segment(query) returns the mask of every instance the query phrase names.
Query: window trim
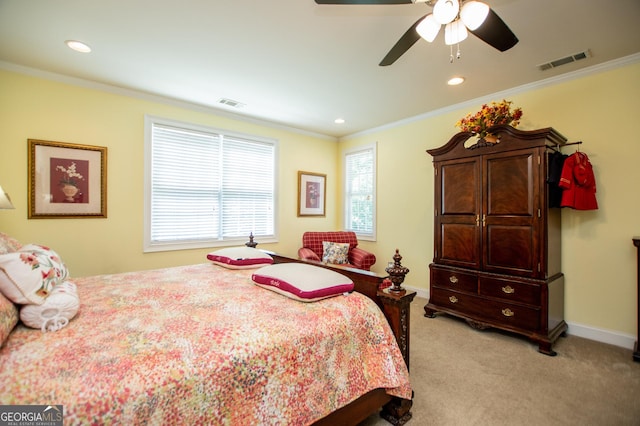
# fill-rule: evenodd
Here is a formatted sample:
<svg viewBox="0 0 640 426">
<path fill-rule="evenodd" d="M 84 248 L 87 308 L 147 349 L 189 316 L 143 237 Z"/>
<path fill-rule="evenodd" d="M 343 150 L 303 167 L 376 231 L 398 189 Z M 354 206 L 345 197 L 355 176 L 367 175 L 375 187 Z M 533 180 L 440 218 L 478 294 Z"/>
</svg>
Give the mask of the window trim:
<svg viewBox="0 0 640 426">
<path fill-rule="evenodd" d="M 347 149 L 343 153 L 343 174 L 342 172 L 343 188 L 343 226 L 345 230 L 355 232 L 359 240 L 368 241 L 376 241 L 377 235 L 377 141 L 366 145 L 361 145 Z M 373 162 L 373 180 L 372 184 L 373 210 L 373 216 L 372 218 L 373 228 L 371 233 L 363 233 L 346 228 L 349 222 L 348 217 L 349 212 L 348 207 L 349 203 L 347 198 L 349 193 L 347 186 L 347 156 L 355 153 L 372 150 Z"/>
<path fill-rule="evenodd" d="M 241 238 L 191 241 L 165 243 L 163 242 L 151 242 L 151 165 L 152 157 L 151 153 L 153 128 L 153 124 L 182 128 L 190 130 L 219 134 L 230 137 L 234 137 L 272 144 L 274 149 L 273 216 L 273 235 L 259 236 L 259 243 L 278 243 L 279 204 L 278 195 L 278 174 L 279 144 L 277 139 L 226 130 L 198 124 L 169 119 L 151 115 L 144 115 L 144 122 L 144 222 L 143 253 L 206 248 L 225 247 L 245 244 L 249 239 L 249 235 Z"/>
</svg>

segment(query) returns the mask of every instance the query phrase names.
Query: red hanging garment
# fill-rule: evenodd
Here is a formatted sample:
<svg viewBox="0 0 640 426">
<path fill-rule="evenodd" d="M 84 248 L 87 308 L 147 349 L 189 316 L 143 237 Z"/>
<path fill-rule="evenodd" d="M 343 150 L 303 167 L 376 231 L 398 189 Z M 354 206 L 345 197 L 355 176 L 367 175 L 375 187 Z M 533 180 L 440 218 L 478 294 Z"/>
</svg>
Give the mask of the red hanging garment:
<svg viewBox="0 0 640 426">
<path fill-rule="evenodd" d="M 596 197 L 596 185 L 594 176 L 592 166 L 587 155 L 581 152 L 576 152 L 567 158 L 564 163 L 559 183 L 559 187 L 563 189 L 561 201 L 561 207 L 568 207 L 580 210 L 593 210 L 598 209 Z"/>
</svg>

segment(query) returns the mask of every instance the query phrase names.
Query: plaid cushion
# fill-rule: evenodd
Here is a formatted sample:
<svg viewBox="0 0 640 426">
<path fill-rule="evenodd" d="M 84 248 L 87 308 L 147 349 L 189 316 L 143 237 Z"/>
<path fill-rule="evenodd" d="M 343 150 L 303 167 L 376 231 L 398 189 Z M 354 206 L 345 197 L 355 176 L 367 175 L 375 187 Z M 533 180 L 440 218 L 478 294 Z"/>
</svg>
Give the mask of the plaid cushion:
<svg viewBox="0 0 640 426">
<path fill-rule="evenodd" d="M 303 246 L 312 250 L 321 259 L 323 255 L 323 241 L 327 241 L 339 243 L 349 243 L 349 251 L 358 245 L 357 237 L 354 231 L 344 231 L 334 232 L 328 231 L 326 232 L 304 232 L 302 240 Z"/>
<path fill-rule="evenodd" d="M 374 254 L 366 251 L 357 247 L 352 249 L 349 253 L 349 257 L 350 263 L 360 269 L 370 270 L 371 266 L 376 263 L 376 258 Z"/>
</svg>

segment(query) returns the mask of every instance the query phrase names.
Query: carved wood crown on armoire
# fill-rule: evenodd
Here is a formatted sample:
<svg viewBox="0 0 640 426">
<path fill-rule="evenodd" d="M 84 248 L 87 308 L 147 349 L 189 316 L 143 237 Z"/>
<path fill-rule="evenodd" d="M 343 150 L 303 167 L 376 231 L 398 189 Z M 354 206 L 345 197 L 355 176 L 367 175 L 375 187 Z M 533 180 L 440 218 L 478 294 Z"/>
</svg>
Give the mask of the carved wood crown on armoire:
<svg viewBox="0 0 640 426">
<path fill-rule="evenodd" d="M 524 335 L 537 344 L 541 353 L 555 355 L 551 345 L 568 330 L 564 318 L 564 276 L 561 270 L 561 211 L 549 206 L 549 156 L 566 144 L 566 138 L 552 128 L 523 131 L 504 125 L 490 129 L 500 140 L 496 143 L 479 143 L 472 133 L 462 132 L 455 135 L 442 147 L 426 151 L 433 157 L 435 179 L 434 258 L 430 268 L 430 298 L 425 308 L 425 316 L 434 317 L 437 311 L 463 318 L 474 328 L 481 329 L 492 327 Z"/>
</svg>

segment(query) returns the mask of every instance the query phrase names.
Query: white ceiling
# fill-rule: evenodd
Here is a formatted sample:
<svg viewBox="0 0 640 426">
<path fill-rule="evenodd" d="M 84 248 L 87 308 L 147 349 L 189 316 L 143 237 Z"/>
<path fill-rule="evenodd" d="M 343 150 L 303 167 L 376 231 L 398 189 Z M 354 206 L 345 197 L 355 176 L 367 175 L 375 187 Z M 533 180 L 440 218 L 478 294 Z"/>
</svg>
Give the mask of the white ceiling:
<svg viewBox="0 0 640 426">
<path fill-rule="evenodd" d="M 449 64 L 449 47 L 444 45 L 442 33 L 432 45 L 421 39 L 392 66 L 381 67 L 377 65 L 402 34 L 431 8 L 423 4 L 377 6 L 365 5 L 318 5 L 312 0 L 0 0 L 0 62 L 131 89 L 215 108 L 316 133 L 338 137 L 384 125 L 477 98 L 640 52 L 640 0 L 485 0 L 507 24 L 521 41 L 503 54 L 471 35 L 461 44 L 462 58 Z M 537 65 L 589 49 L 592 57 L 547 71 L 539 71 Z M 64 40 L 78 39 L 92 46 L 91 54 L 80 54 L 65 47 Z M 457 74 L 468 79 L 462 86 L 448 87 L 445 80 Z M 241 110 L 218 104 L 223 97 L 245 104 Z M 339 126 L 332 121 L 339 116 L 347 121 Z"/>
</svg>

